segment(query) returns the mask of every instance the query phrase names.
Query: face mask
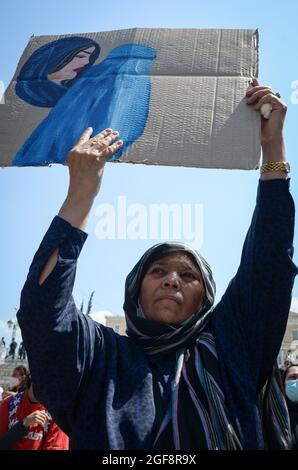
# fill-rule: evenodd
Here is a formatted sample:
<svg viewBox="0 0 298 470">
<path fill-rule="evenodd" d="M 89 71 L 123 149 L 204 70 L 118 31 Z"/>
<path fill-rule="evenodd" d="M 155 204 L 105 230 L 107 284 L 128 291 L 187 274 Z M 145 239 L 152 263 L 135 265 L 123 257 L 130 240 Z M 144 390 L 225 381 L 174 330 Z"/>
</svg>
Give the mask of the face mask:
<svg viewBox="0 0 298 470">
<path fill-rule="evenodd" d="M 14 377 L 10 377 L 9 380 L 9 388 L 13 388 L 19 385 L 20 382 L 18 378 Z"/>
<path fill-rule="evenodd" d="M 286 381 L 286 394 L 289 399 L 290 400 L 294 402 L 298 402 L 298 380 L 290 380 Z"/>
</svg>

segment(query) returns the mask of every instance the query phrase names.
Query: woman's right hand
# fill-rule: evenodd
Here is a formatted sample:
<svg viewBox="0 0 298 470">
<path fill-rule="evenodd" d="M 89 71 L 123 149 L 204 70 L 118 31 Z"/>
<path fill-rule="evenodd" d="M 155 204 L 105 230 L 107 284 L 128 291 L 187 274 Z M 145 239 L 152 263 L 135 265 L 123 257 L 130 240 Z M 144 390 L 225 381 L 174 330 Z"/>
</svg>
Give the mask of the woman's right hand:
<svg viewBox="0 0 298 470">
<path fill-rule="evenodd" d="M 34 424 L 38 424 L 42 426 L 44 428 L 48 420 L 48 416 L 46 412 L 42 410 L 36 410 L 23 419 L 23 423 L 26 428 Z"/>
<path fill-rule="evenodd" d="M 82 198 L 89 197 L 95 197 L 99 189 L 105 163 L 122 145 L 122 141 L 114 142 L 119 138 L 119 133 L 109 128 L 90 138 L 93 131 L 89 126 L 84 132 L 76 144 L 71 150 L 68 155 L 67 162 L 68 162 L 70 179 L 68 197 L 78 197 Z"/>
<path fill-rule="evenodd" d="M 105 163 L 124 143 L 120 140 L 116 142 L 119 136 L 118 132 L 111 129 L 107 129 L 98 134 L 94 137 L 90 138 L 92 134 L 92 128 L 88 128 L 82 135 L 76 144 L 68 154 L 68 161 L 70 180 L 68 194 L 66 199 L 58 215 L 68 221 L 74 227 L 84 230 L 95 197 L 99 190 Z"/>
<path fill-rule="evenodd" d="M 58 214 L 62 218 L 68 222 L 74 227 L 83 230 L 85 229 L 91 208 L 95 197 L 99 190 L 105 163 L 124 143 L 120 140 L 116 142 L 120 133 L 109 128 L 103 131 L 92 138 L 90 138 L 93 132 L 92 128 L 87 128 L 78 141 L 68 154 L 67 163 L 68 161 L 70 179 L 68 193 L 66 198 Z M 39 278 L 39 284 L 42 285 L 56 265 L 58 258 L 58 248 L 51 255 L 43 269 Z"/>
</svg>

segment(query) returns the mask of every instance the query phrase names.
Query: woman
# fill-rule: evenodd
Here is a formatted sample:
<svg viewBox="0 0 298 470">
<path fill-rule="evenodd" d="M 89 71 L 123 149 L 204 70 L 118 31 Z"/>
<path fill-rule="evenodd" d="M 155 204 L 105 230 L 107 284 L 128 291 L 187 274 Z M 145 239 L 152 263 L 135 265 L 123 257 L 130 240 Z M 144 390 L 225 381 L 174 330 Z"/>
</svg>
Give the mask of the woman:
<svg viewBox="0 0 298 470">
<path fill-rule="evenodd" d="M 289 412 L 291 426 L 292 438 L 292 448 L 298 450 L 298 366 L 293 364 L 285 368 L 284 375 L 284 380 L 286 399 Z"/>
<path fill-rule="evenodd" d="M 15 395 L 5 399 L 0 405 L 0 450 L 68 450 L 69 444 L 69 438 L 62 432 L 41 403 L 39 403 L 34 394 L 30 376 L 28 376 L 27 387 L 25 390 L 19 392 Z"/>
<path fill-rule="evenodd" d="M 92 129 L 87 129 L 68 155 L 70 178 L 68 195 L 58 215 L 54 219 L 33 260 L 22 294 L 18 318 L 38 393 L 64 431 L 71 436 L 71 449 L 241 449 L 288 448 L 290 439 L 284 398 L 273 373 L 273 367 L 279 350 L 287 320 L 291 299 L 291 292 L 297 267 L 292 263 L 294 207 L 290 193 L 282 131 L 286 108 L 270 88 L 260 86 L 254 79 L 253 86 L 247 93 L 247 103 L 258 111 L 264 103 L 272 104 L 272 112 L 268 120 L 262 119 L 263 164 L 255 212 L 244 246 L 240 267 L 220 302 L 213 308 L 215 286 L 210 267 L 203 257 L 185 244 L 161 243 L 148 250 L 126 278 L 124 311 L 126 315 L 128 337 L 120 336 L 110 329 L 98 324 L 77 311 L 72 296 L 77 259 L 87 236 L 84 231 L 94 199 L 99 189 L 105 163 L 122 145 L 117 132 L 107 129 L 91 139 Z"/>
<path fill-rule="evenodd" d="M 12 375 L 9 380 L 9 388 L 3 394 L 3 398 L 7 398 L 6 397 L 15 395 L 17 393 L 22 391 L 26 389 L 28 384 L 29 373 L 28 369 L 25 366 L 21 365 L 14 368 Z"/>
<path fill-rule="evenodd" d="M 45 107 L 53 107 L 66 92 L 80 74 L 95 62 L 99 55 L 100 51 L 99 45 L 94 41 L 88 38 L 80 37 L 68 37 L 47 43 L 36 50 L 32 54 L 22 67 L 17 78 L 16 89 L 17 95 L 23 100 L 34 106 Z"/>
</svg>

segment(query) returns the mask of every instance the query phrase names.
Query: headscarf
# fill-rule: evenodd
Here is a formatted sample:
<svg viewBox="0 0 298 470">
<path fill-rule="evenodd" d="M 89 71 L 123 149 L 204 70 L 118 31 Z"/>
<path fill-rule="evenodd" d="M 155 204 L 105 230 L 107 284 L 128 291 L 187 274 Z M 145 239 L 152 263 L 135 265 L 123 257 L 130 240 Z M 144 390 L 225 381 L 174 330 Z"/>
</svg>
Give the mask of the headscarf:
<svg viewBox="0 0 298 470">
<path fill-rule="evenodd" d="M 165 448 L 209 450 L 219 449 L 224 450 L 243 449 L 238 433 L 226 404 L 221 378 L 215 341 L 208 325 L 212 315 L 215 292 L 215 285 L 209 264 L 201 255 L 190 246 L 182 243 L 160 243 L 147 250 L 126 278 L 124 310 L 126 317 L 128 336 L 149 356 L 156 358 L 172 352 L 176 358 L 175 376 L 171 386 L 171 402 L 160 423 L 153 447 L 157 449 Z M 142 281 L 150 264 L 168 253 L 177 251 L 189 254 L 201 271 L 205 293 L 205 301 L 200 311 L 194 313 L 180 325 L 172 325 L 150 320 L 141 312 L 138 300 Z M 271 433 L 267 432 L 274 448 L 288 448 L 289 441 L 287 414 L 283 397 L 273 375 L 267 383 L 260 401 L 263 421 L 269 426 Z"/>
<path fill-rule="evenodd" d="M 88 126 L 93 128 L 94 135 L 108 127 L 118 130 L 124 143 L 116 155 L 112 156 L 110 160 L 117 160 L 144 132 L 149 112 L 151 85 L 149 73 L 156 56 L 156 52 L 153 48 L 139 44 L 122 44 L 110 51 L 104 60 L 82 72 L 77 79 L 72 80 L 73 84 L 56 105 L 34 130 L 26 140 L 16 154 L 12 164 L 17 166 L 36 165 L 45 165 L 51 163 L 65 163 L 68 153 L 83 132 Z M 45 83 L 52 83 L 48 79 Z"/>
<path fill-rule="evenodd" d="M 212 274 L 211 268 L 205 259 L 190 246 L 182 243 L 160 243 L 148 249 L 127 277 L 125 288 L 125 298 L 124 309 L 126 316 L 128 335 L 141 346 L 144 351 L 149 355 L 162 354 L 177 350 L 182 345 L 191 344 L 197 336 L 198 331 L 205 325 L 211 312 L 211 308 L 214 302 L 216 289 Z M 139 292 L 142 280 L 150 264 L 158 259 L 166 253 L 181 251 L 190 254 L 201 272 L 205 293 L 205 302 L 200 312 L 194 312 L 183 324 L 176 326 L 160 323 L 146 319 L 140 312 L 140 307 L 138 302 Z"/>
<path fill-rule="evenodd" d="M 94 41 L 85 37 L 73 37 L 62 38 L 45 44 L 33 52 L 21 69 L 17 79 L 16 88 L 16 94 L 22 99 L 32 105 L 43 107 L 53 107 L 62 96 L 67 92 L 68 88 L 75 80 L 65 81 L 61 85 L 47 79 L 48 75 L 62 68 L 68 63 L 81 51 L 93 46 L 95 49 L 90 56 L 89 64 L 84 67 L 85 70 L 92 65 L 98 57 L 100 52 L 100 46 Z"/>
</svg>

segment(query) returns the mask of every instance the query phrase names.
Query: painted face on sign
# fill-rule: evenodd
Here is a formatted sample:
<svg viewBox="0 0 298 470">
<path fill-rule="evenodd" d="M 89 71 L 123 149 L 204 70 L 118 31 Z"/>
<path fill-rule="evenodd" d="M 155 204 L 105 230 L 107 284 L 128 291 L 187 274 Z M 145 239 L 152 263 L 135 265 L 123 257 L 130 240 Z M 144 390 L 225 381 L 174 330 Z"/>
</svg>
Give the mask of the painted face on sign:
<svg viewBox="0 0 298 470">
<path fill-rule="evenodd" d="M 95 51 L 95 47 L 91 47 L 84 50 L 80 51 L 73 57 L 71 61 L 62 68 L 48 75 L 48 79 L 55 82 L 60 84 L 64 80 L 71 80 L 75 78 L 79 73 L 83 71 L 84 67 L 89 64 L 91 54 Z"/>
</svg>

